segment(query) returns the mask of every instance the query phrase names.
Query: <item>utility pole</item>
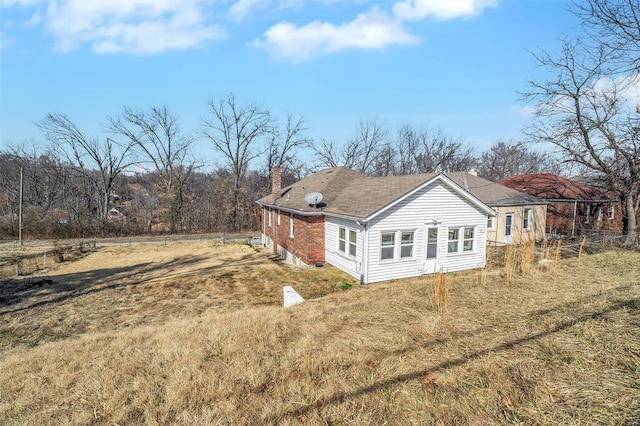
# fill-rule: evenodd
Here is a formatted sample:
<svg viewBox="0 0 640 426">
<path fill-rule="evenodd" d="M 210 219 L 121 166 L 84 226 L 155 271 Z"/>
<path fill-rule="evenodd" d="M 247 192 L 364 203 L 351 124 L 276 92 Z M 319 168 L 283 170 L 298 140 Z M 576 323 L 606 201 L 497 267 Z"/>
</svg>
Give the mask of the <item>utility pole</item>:
<svg viewBox="0 0 640 426">
<path fill-rule="evenodd" d="M 19 200 L 19 243 L 21 247 L 23 244 L 23 237 L 22 233 L 23 227 L 23 167 L 20 167 L 20 177 Z"/>
</svg>

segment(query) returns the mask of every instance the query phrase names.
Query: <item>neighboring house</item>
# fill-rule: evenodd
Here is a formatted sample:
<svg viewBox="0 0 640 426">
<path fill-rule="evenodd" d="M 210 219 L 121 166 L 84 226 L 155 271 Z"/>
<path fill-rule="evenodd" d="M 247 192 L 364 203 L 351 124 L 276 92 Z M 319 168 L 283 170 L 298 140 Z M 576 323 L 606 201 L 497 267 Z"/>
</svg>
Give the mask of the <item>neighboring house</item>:
<svg viewBox="0 0 640 426">
<path fill-rule="evenodd" d="M 489 217 L 487 225 L 487 240 L 488 244 L 500 245 L 533 241 L 540 241 L 545 238 L 547 207 L 548 202 L 539 198 L 518 191 L 480 177 L 479 178 L 473 171 L 469 173 L 463 172 L 448 173 L 445 175 L 454 181 L 497 212 L 497 217 Z"/>
<path fill-rule="evenodd" d="M 557 175 L 544 173 L 542 174 L 518 174 L 499 180 L 498 183 L 519 191 L 547 200 L 549 203 L 547 211 L 547 235 L 554 237 L 574 237 L 581 234 L 608 230 L 615 231 L 621 231 L 622 225 L 621 204 L 615 195 L 584 183 L 578 182 Z"/>
<path fill-rule="evenodd" d="M 364 284 L 437 272 L 446 272 L 485 267 L 487 219 L 496 215 L 492 209 L 443 174 L 431 174 L 383 177 L 370 177 L 346 168 L 339 167 L 320 171 L 288 187 L 281 188 L 281 172 L 279 168 L 273 169 L 273 193 L 257 201 L 262 211 L 262 241 L 265 246 L 294 264 L 320 265 L 328 263 L 359 279 Z"/>
</svg>

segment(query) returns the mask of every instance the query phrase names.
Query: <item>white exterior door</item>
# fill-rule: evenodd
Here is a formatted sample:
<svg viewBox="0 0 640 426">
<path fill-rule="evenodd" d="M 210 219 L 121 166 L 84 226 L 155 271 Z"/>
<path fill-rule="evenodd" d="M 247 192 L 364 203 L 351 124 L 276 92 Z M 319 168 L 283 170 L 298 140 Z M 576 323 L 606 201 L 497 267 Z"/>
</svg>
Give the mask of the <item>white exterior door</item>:
<svg viewBox="0 0 640 426">
<path fill-rule="evenodd" d="M 426 238 L 425 261 L 423 269 L 423 274 L 429 274 L 437 272 L 438 268 L 439 240 L 440 234 L 441 234 L 439 226 L 427 226 L 426 231 Z"/>
<path fill-rule="evenodd" d="M 504 242 L 509 245 L 512 241 L 513 221 L 513 213 L 507 213 L 505 217 L 505 233 Z"/>
</svg>

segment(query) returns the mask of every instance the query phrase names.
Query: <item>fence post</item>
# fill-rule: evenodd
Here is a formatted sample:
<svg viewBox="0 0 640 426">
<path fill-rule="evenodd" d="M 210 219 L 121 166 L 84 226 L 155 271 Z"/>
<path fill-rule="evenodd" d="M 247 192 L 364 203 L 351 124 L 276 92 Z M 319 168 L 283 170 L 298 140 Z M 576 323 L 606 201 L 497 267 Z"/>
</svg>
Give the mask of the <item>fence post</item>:
<svg viewBox="0 0 640 426">
<path fill-rule="evenodd" d="M 93 247 L 95 250 L 96 246 L 96 239 L 94 239 L 93 242 Z"/>
<path fill-rule="evenodd" d="M 45 249 L 43 257 L 43 269 L 46 268 L 47 255 L 47 251 Z"/>
<path fill-rule="evenodd" d="M 167 238 L 165 235 L 164 240 L 164 245 L 167 245 Z"/>
<path fill-rule="evenodd" d="M 19 266 L 20 260 L 16 260 L 16 278 L 19 277 L 20 273 L 20 268 Z"/>
<path fill-rule="evenodd" d="M 131 238 L 129 238 L 128 243 L 129 247 L 131 247 Z"/>
</svg>

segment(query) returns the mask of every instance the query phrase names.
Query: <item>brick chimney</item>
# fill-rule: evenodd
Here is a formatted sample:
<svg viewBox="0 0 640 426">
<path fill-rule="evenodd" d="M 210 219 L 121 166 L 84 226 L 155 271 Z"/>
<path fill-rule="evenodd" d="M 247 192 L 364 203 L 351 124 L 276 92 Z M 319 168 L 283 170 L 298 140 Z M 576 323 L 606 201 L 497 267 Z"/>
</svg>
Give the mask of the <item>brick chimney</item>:
<svg viewBox="0 0 640 426">
<path fill-rule="evenodd" d="M 282 186 L 282 172 L 281 167 L 274 167 L 272 170 L 272 192 L 274 196 L 275 199 L 279 198 L 281 194 Z"/>
</svg>

